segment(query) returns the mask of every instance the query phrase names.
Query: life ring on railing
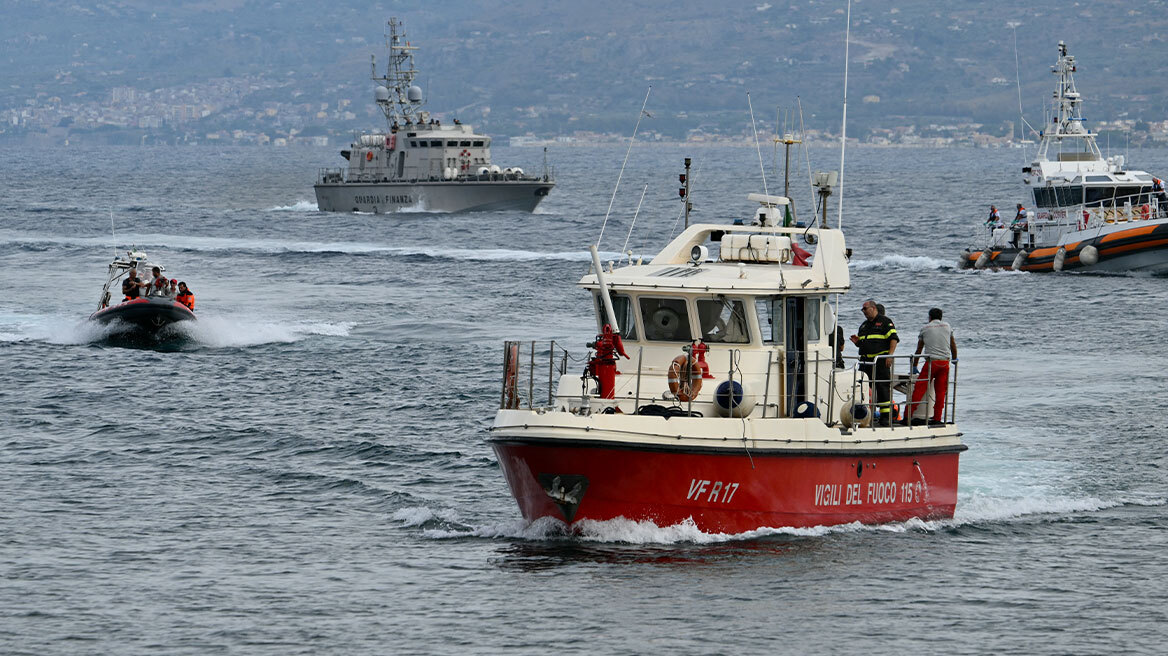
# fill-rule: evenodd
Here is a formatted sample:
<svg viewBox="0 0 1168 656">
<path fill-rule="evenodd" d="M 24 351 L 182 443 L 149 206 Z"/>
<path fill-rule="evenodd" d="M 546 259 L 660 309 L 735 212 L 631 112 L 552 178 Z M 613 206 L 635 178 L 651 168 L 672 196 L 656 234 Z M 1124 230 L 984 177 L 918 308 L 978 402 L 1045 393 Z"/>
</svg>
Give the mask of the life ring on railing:
<svg viewBox="0 0 1168 656">
<path fill-rule="evenodd" d="M 515 342 L 508 342 L 505 347 L 505 354 L 502 409 L 519 409 L 518 377 L 519 344 Z"/>
<path fill-rule="evenodd" d="M 1138 208 L 1139 220 L 1149 220 L 1151 213 L 1151 209 L 1149 204 L 1143 204 Z"/>
<path fill-rule="evenodd" d="M 685 402 L 692 401 L 697 397 L 702 385 L 702 372 L 695 357 L 687 355 L 680 355 L 673 359 L 668 371 L 668 384 L 670 392 L 679 400 Z"/>
<path fill-rule="evenodd" d="M 373 155 L 372 151 L 367 151 L 366 156 L 366 161 L 370 161 L 373 159 Z"/>
</svg>

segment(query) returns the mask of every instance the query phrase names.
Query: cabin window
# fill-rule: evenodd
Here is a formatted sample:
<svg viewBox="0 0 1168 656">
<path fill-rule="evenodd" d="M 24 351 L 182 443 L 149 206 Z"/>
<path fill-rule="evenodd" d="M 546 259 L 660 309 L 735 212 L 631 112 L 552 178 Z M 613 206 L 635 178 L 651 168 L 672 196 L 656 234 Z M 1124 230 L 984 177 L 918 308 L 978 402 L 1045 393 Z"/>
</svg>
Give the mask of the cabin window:
<svg viewBox="0 0 1168 656">
<path fill-rule="evenodd" d="M 474 147 L 483 147 L 484 143 L 483 141 L 474 141 Z"/>
<path fill-rule="evenodd" d="M 647 339 L 657 341 L 692 341 L 686 303 L 684 299 L 670 298 L 640 298 L 639 303 Z"/>
<path fill-rule="evenodd" d="M 442 147 L 442 141 L 440 140 L 433 140 L 431 141 L 430 142 L 430 146 L 433 147 Z"/>
<path fill-rule="evenodd" d="M 418 142 L 416 141 L 410 141 L 410 146 L 413 148 L 417 148 L 418 146 Z"/>
<path fill-rule="evenodd" d="M 458 145 L 463 148 L 471 147 L 471 142 L 469 141 L 461 141 Z"/>
<path fill-rule="evenodd" d="M 636 341 L 637 335 L 634 308 L 634 304 L 629 296 L 621 294 L 611 294 L 610 296 L 617 321 L 619 325 L 622 339 L 629 341 Z M 595 293 L 595 298 L 600 327 L 607 323 L 607 317 L 602 298 L 599 293 Z"/>
<path fill-rule="evenodd" d="M 447 147 L 456 147 L 458 146 L 458 142 L 456 141 L 447 141 L 446 144 Z"/>
<path fill-rule="evenodd" d="M 807 298 L 805 304 L 805 320 L 804 331 L 807 342 L 818 342 L 821 338 L 821 325 L 822 321 L 821 298 Z"/>
<path fill-rule="evenodd" d="M 1104 175 L 1089 175 L 1085 177 L 1085 182 L 1111 182 L 1112 180 L 1110 176 Z"/>
<path fill-rule="evenodd" d="M 714 343 L 749 343 L 749 332 L 743 303 L 739 300 L 717 299 L 698 300 L 696 304 L 702 339 L 707 342 Z"/>
<path fill-rule="evenodd" d="M 755 309 L 762 340 L 765 343 L 774 343 L 774 327 L 775 323 L 772 319 L 771 308 L 771 303 L 769 299 L 760 298 L 755 300 Z"/>
</svg>

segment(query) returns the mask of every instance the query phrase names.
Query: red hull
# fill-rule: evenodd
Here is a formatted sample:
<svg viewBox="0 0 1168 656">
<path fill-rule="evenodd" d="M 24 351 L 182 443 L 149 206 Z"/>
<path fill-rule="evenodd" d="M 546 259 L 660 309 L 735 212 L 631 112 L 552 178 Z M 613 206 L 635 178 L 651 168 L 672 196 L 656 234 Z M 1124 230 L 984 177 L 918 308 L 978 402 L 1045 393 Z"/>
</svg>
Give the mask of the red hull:
<svg viewBox="0 0 1168 656">
<path fill-rule="evenodd" d="M 492 443 L 510 488 L 526 520 L 553 517 L 566 521 L 625 519 L 651 521 L 662 528 L 692 519 L 701 531 L 737 534 L 765 527 L 804 527 L 859 522 L 869 524 L 952 517 L 956 506 L 959 452 L 966 447 L 930 451 L 881 453 L 872 451 L 812 454 L 781 454 L 738 451 L 696 452 L 641 449 L 600 444 L 562 444 L 501 439 Z"/>
</svg>

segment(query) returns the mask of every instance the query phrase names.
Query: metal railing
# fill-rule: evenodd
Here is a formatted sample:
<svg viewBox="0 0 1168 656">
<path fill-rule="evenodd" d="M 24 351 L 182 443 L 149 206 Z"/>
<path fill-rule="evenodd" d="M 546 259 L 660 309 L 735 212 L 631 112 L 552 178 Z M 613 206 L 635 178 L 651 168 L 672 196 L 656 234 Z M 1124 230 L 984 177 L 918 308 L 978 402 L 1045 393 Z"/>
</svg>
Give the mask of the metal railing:
<svg viewBox="0 0 1168 656">
<path fill-rule="evenodd" d="M 912 424 L 917 405 L 924 407 L 924 423 L 929 423 L 936 412 L 929 412 L 929 405 L 936 402 L 934 381 L 931 366 L 928 376 L 922 380 L 919 373 L 911 371 L 911 366 L 905 366 L 911 372 L 906 375 L 896 373 L 897 360 L 910 360 L 914 357 L 926 364 L 930 359 L 922 355 L 907 355 L 877 356 L 877 360 L 887 362 L 889 366 L 888 378 L 869 377 L 865 371 L 866 381 L 862 381 L 859 376 L 865 363 L 855 356 L 845 356 L 844 360 L 850 360 L 856 363 L 851 369 L 853 373 L 853 387 L 862 384 L 868 384 L 866 408 L 870 422 L 869 427 L 875 428 L 881 424 L 895 423 Z M 940 414 L 942 423 L 952 423 L 956 421 L 957 376 L 958 361 L 948 359 L 949 366 L 948 377 L 945 386 L 945 400 Z M 886 416 L 879 403 L 878 385 L 888 385 L 891 408 L 891 417 Z M 920 383 L 925 383 L 920 401 L 913 403 L 915 392 Z M 895 393 L 904 394 L 904 404 L 896 404 Z"/>
<path fill-rule="evenodd" d="M 918 374 L 896 374 L 897 362 L 915 357 L 926 362 L 927 357 L 910 355 L 878 356 L 889 363 L 889 378 L 873 380 L 862 371 L 862 363 L 857 356 L 832 357 L 830 350 L 790 351 L 767 349 L 768 360 L 763 380 L 759 419 L 796 417 L 797 405 L 806 400 L 814 404 L 814 414 L 830 426 L 838 422 L 841 408 L 846 404 L 865 405 L 872 429 L 876 427 L 879 403 L 876 385 L 888 385 L 890 402 L 901 410 L 892 420 L 911 424 L 913 407 L 912 398 L 919 381 L 924 384 L 919 405 L 924 408 L 926 424 L 935 413 L 929 413 L 930 403 L 935 403 L 935 389 L 931 375 L 922 380 Z M 625 411 L 640 414 L 645 405 L 660 404 L 677 408 L 686 415 L 693 415 L 695 404 L 706 410 L 711 401 L 681 401 L 671 394 L 657 393 L 665 373 L 655 368 L 645 373 L 643 346 L 620 365 L 633 380 L 624 379 L 619 387 L 626 393 L 614 399 L 601 399 L 596 388 L 596 381 L 587 375 L 587 365 L 590 355 L 576 357 L 553 340 L 547 342 L 525 341 L 504 342 L 502 387 L 499 408 L 504 409 L 548 409 L 555 406 L 557 395 L 569 401 L 571 411 L 587 413 L 616 411 L 623 403 Z M 955 422 L 958 377 L 957 362 L 951 360 L 941 417 L 943 423 Z M 581 380 L 580 396 L 556 389 L 557 380 L 566 374 L 572 364 L 580 368 Z M 731 360 L 735 362 L 730 371 L 711 370 L 715 381 L 729 380 L 742 382 L 745 378 L 735 355 L 740 349 L 730 349 Z M 655 379 L 656 384 L 645 384 L 645 377 Z M 903 402 L 895 403 L 898 392 L 904 397 Z M 634 393 L 627 394 L 630 383 Z M 643 393 L 646 388 L 653 389 L 652 393 Z"/>
<path fill-rule="evenodd" d="M 546 175 L 535 176 L 527 174 L 520 175 L 501 173 L 492 173 L 481 175 L 474 174 L 460 175 L 453 178 L 448 178 L 434 174 L 426 176 L 400 177 L 389 177 L 382 172 L 371 170 L 354 170 L 351 166 L 342 168 L 322 168 L 318 170 L 318 184 L 337 184 L 345 182 L 389 182 L 398 183 L 445 182 L 469 183 L 486 181 L 497 182 L 555 182 L 554 167 L 550 168 Z"/>
</svg>

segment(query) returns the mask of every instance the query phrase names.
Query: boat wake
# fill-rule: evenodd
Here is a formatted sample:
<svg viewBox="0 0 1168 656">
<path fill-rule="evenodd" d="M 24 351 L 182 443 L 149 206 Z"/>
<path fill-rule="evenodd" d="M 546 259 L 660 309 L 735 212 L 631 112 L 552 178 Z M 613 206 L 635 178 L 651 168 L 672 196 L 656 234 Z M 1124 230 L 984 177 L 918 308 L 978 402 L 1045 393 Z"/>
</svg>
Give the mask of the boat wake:
<svg viewBox="0 0 1168 656">
<path fill-rule="evenodd" d="M 347 337 L 356 324 L 352 322 L 323 322 L 303 321 L 288 323 L 257 320 L 253 318 L 224 315 L 200 316 L 198 322 L 181 322 L 170 326 L 164 341 L 182 343 L 185 349 L 200 348 L 237 348 L 279 343 L 291 343 L 315 337 Z M 39 342 L 56 345 L 120 344 L 117 338 L 126 328 L 116 322 L 105 325 L 92 321 L 54 315 L 9 317 L 0 320 L 0 342 Z"/>
<path fill-rule="evenodd" d="M 634 521 L 621 518 L 607 521 L 582 520 L 569 529 L 563 522 L 552 518 L 543 518 L 529 523 L 519 518 L 493 525 L 478 527 L 460 526 L 455 511 L 433 511 L 427 508 L 411 508 L 398 511 L 393 518 L 405 526 L 421 528 L 424 537 L 437 540 L 472 538 L 533 540 L 537 541 L 568 538 L 585 542 L 636 544 L 714 544 L 775 536 L 812 537 L 853 533 L 934 533 L 962 527 L 1020 521 L 1035 521 L 1043 518 L 1095 512 L 1123 506 L 1158 506 L 1168 504 L 1167 498 L 1132 498 L 1109 500 L 1094 498 L 1069 499 L 1064 497 L 1003 499 L 976 494 L 961 495 L 954 519 L 926 521 L 918 519 L 879 525 L 865 525 L 857 522 L 832 526 L 763 528 L 738 534 L 712 533 L 703 532 L 690 520 L 672 526 L 660 527 L 650 521 Z"/>
<path fill-rule="evenodd" d="M 154 234 L 119 234 L 119 241 L 143 248 L 164 248 L 176 251 L 250 253 L 265 255 L 300 254 L 337 254 L 411 256 L 466 261 L 539 261 L 543 260 L 590 261 L 590 255 L 586 250 L 575 251 L 545 252 L 509 249 L 454 249 L 420 246 L 392 246 L 384 244 L 360 242 L 313 242 L 270 239 L 250 239 Z M 12 244 L 28 250 L 40 252 L 48 245 L 74 246 L 89 249 L 99 248 L 108 249 L 108 237 L 79 237 L 5 234 L 0 231 L 0 244 Z M 616 260 L 620 254 L 604 251 L 600 256 L 606 260 Z"/>
<path fill-rule="evenodd" d="M 875 260 L 855 260 L 850 263 L 851 269 L 861 271 L 880 271 L 895 270 L 919 272 L 951 269 L 955 268 L 950 261 L 926 256 L 909 256 L 894 254 L 884 256 Z"/>
<path fill-rule="evenodd" d="M 318 204 L 314 201 L 304 200 L 298 200 L 292 205 L 270 207 L 264 210 L 270 212 L 319 212 Z"/>
</svg>

